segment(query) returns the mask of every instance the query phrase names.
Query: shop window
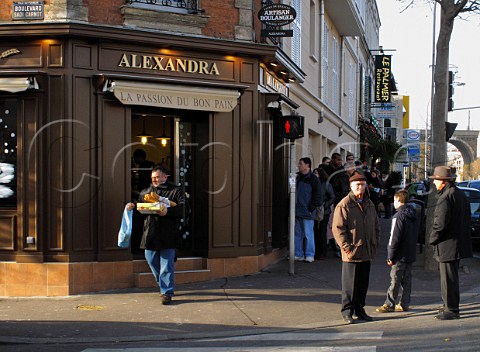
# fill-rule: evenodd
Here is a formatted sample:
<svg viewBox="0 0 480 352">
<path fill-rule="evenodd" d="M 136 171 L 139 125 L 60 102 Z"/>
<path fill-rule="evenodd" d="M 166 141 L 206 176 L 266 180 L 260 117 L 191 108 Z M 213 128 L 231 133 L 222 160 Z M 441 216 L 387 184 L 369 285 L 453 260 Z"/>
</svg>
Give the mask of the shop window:
<svg viewBox="0 0 480 352">
<path fill-rule="evenodd" d="M 0 163 L 0 207 L 12 207 L 16 206 L 17 194 L 16 178 L 17 170 L 17 102 L 15 99 L 7 98 L 0 98 L 0 140 L 1 144 Z"/>
<path fill-rule="evenodd" d="M 124 18 L 124 25 L 130 26 L 147 28 L 192 34 L 202 34 L 201 30 L 207 23 L 209 17 L 202 14 L 203 12 L 198 6 L 198 0 L 125 0 L 126 5 L 122 7 L 122 14 Z"/>
<path fill-rule="evenodd" d="M 126 3 L 135 7 L 147 9 L 151 9 L 159 11 L 163 11 L 181 13 L 198 13 L 198 0 L 126 0 Z"/>
</svg>

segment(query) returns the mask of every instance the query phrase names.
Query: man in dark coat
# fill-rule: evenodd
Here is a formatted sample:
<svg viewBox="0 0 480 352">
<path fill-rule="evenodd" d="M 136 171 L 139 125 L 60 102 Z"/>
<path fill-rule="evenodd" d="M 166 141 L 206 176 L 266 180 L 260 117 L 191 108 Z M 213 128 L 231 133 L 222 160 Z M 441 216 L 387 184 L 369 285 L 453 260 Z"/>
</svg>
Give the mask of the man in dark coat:
<svg viewBox="0 0 480 352">
<path fill-rule="evenodd" d="M 307 157 L 299 159 L 298 167 L 299 171 L 296 180 L 295 224 L 295 260 L 299 261 L 303 261 L 311 263 L 314 261 L 315 252 L 314 233 L 314 220 L 316 213 L 316 208 L 320 206 L 323 202 L 320 192 L 320 180 L 315 176 L 311 170 L 311 159 Z"/>
<path fill-rule="evenodd" d="M 469 201 L 464 192 L 456 187 L 454 182 L 455 178 L 452 173 L 450 168 L 445 166 L 438 166 L 431 177 L 437 190 L 440 195 L 438 199 L 435 211 L 433 227 L 430 236 L 430 245 L 434 246 L 434 254 L 436 259 L 439 263 L 441 286 L 441 293 L 444 306 L 434 318 L 443 320 L 460 319 L 459 308 L 460 295 L 459 282 L 459 267 L 460 259 L 472 257 L 472 247 L 470 227 L 471 222 Z"/>
<path fill-rule="evenodd" d="M 140 247 L 145 249 L 145 257 L 158 284 L 160 289 L 162 304 L 170 304 L 172 298 L 174 294 L 174 271 L 175 249 L 181 226 L 181 219 L 185 212 L 186 201 L 184 192 L 179 188 L 167 182 L 169 175 L 168 169 L 161 165 L 157 165 L 152 169 L 151 174 L 152 184 L 141 192 L 139 198 L 140 202 L 149 202 L 150 198 L 154 197 L 161 203 L 167 204 L 170 206 L 165 206 L 155 214 L 145 215 L 143 236 L 141 242 Z M 129 202 L 128 209 L 130 210 L 134 208 L 135 204 Z"/>
<path fill-rule="evenodd" d="M 412 275 L 412 266 L 416 259 L 416 248 L 419 226 L 416 211 L 411 204 L 406 204 L 408 197 L 408 193 L 405 189 L 395 192 L 394 199 L 394 206 L 397 211 L 393 217 L 391 227 L 390 236 L 387 248 L 387 265 L 391 267 L 390 279 L 391 278 L 385 302 L 382 306 L 376 309 L 377 312 L 384 313 L 396 311 L 408 311 L 410 303 Z M 400 286 L 402 291 L 400 302 L 396 304 Z"/>
</svg>

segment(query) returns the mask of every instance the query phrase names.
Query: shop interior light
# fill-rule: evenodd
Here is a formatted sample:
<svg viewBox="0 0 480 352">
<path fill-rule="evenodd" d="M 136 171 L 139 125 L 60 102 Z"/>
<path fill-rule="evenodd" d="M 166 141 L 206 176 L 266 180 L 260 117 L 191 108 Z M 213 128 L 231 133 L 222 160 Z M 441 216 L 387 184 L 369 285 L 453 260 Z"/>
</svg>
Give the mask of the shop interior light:
<svg viewBox="0 0 480 352">
<path fill-rule="evenodd" d="M 157 137 L 156 136 L 156 140 L 160 140 L 162 146 L 164 147 L 168 146 L 167 145 L 168 140 L 170 140 L 170 137 L 166 136 L 165 131 L 165 123 L 166 117 L 163 117 L 163 132 L 161 136 Z"/>
<path fill-rule="evenodd" d="M 142 145 L 143 144 L 146 144 L 148 142 L 148 138 L 152 137 L 154 137 L 146 132 L 145 123 L 145 116 L 142 117 L 143 121 L 143 126 L 142 133 L 137 135 L 141 140 Z"/>
<path fill-rule="evenodd" d="M 278 65 L 276 63 L 272 62 L 269 64 L 274 67 L 277 67 Z"/>
<path fill-rule="evenodd" d="M 286 75 L 288 73 L 286 71 L 282 71 L 280 72 L 282 75 Z"/>
</svg>

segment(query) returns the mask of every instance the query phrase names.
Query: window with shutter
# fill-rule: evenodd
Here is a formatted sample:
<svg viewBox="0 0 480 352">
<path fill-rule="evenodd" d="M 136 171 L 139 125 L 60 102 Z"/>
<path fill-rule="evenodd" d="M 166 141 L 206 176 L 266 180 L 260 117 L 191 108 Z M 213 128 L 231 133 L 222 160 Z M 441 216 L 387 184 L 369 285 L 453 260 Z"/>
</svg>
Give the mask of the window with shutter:
<svg viewBox="0 0 480 352">
<path fill-rule="evenodd" d="M 321 98 L 323 99 L 324 103 L 328 105 L 329 95 L 329 60 L 328 56 L 329 50 L 329 29 L 327 25 L 324 25 L 323 46 L 322 60 L 323 62 L 322 73 L 322 77 L 323 95 Z"/>
<path fill-rule="evenodd" d="M 292 0 L 292 6 L 296 12 L 296 18 L 292 24 L 293 35 L 292 40 L 291 57 L 292 59 L 298 67 L 301 67 L 301 0 Z"/>
<path fill-rule="evenodd" d="M 356 83 L 355 74 L 355 67 L 354 63 L 351 62 L 349 68 L 349 83 L 348 104 L 348 117 L 349 125 L 354 128 L 355 128 L 355 108 L 354 110 L 355 102 L 355 87 Z"/>
<path fill-rule="evenodd" d="M 334 36 L 332 39 L 332 81 L 331 79 L 332 85 L 332 108 L 335 112 L 339 113 L 339 54 L 339 49 L 338 42 Z"/>
</svg>

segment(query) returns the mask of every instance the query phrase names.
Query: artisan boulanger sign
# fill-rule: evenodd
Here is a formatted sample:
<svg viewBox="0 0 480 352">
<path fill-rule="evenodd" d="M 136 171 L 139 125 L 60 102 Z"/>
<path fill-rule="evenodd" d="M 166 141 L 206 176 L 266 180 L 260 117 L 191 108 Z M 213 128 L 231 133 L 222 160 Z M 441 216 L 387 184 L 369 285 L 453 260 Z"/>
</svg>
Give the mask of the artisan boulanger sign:
<svg viewBox="0 0 480 352">
<path fill-rule="evenodd" d="M 261 30 L 261 35 L 265 37 L 273 36 L 282 37 L 293 37 L 293 30 L 288 30 L 280 29 L 279 27 L 287 25 L 293 22 L 296 18 L 296 12 L 294 8 L 288 5 L 282 4 L 272 4 L 265 6 L 259 11 L 258 16 L 259 20 L 267 27 Z"/>
<path fill-rule="evenodd" d="M 389 103 L 391 98 L 390 82 L 391 78 L 391 55 L 375 55 L 375 95 L 374 99 L 375 103 Z"/>
<path fill-rule="evenodd" d="M 21 20 L 44 19 L 44 1 L 25 1 L 23 2 L 13 2 L 12 13 L 12 20 Z"/>
<path fill-rule="evenodd" d="M 220 72 L 215 62 L 209 62 L 202 60 L 187 59 L 183 58 L 166 57 L 150 55 L 146 55 L 128 54 L 124 53 L 121 57 L 118 67 L 164 71 L 191 73 L 195 73 L 205 75 L 220 75 Z"/>
</svg>

